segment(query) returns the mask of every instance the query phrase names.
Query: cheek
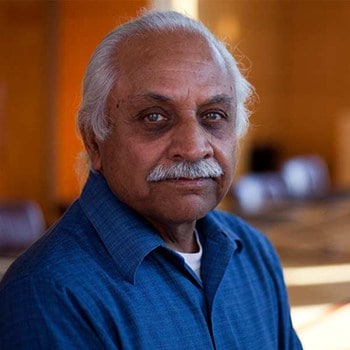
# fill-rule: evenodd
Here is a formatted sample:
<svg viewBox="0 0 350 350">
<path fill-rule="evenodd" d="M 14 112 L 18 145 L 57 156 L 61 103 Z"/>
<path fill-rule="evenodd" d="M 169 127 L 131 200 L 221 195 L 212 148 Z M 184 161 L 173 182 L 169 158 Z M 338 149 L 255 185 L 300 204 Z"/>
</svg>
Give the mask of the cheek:
<svg viewBox="0 0 350 350">
<path fill-rule="evenodd" d="M 222 151 L 218 153 L 216 157 L 219 163 L 223 168 L 225 174 L 222 179 L 222 186 L 226 188 L 226 187 L 231 186 L 230 185 L 232 181 L 236 166 L 236 144 L 232 142 L 233 143 L 226 143 L 221 149 Z"/>
<path fill-rule="evenodd" d="M 139 146 L 136 142 L 131 141 L 120 145 L 114 144 L 109 146 L 103 153 L 103 167 L 108 174 L 114 177 L 114 179 L 123 185 L 124 183 L 135 189 L 146 186 L 146 178 L 149 172 L 156 164 L 155 158 L 151 151 L 146 149 L 146 147 Z"/>
<path fill-rule="evenodd" d="M 227 171 L 231 171 L 235 168 L 236 160 L 236 154 L 237 146 L 235 141 L 231 141 L 229 142 L 223 142 L 217 149 L 217 153 L 218 161 L 221 161 L 223 166 L 228 169 L 227 170 Z"/>
</svg>

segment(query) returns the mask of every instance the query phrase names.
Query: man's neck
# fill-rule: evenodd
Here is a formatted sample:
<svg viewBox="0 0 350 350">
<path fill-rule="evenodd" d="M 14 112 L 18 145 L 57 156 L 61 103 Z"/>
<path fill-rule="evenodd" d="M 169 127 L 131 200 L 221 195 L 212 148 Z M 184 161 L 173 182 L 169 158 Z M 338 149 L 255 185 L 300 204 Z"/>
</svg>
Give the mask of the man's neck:
<svg viewBox="0 0 350 350">
<path fill-rule="evenodd" d="M 185 253 L 193 253 L 198 252 L 199 248 L 196 240 L 195 233 L 195 227 L 196 221 L 191 222 L 179 224 L 169 225 L 160 225 L 162 224 L 152 222 L 161 237 L 170 249 Z"/>
</svg>

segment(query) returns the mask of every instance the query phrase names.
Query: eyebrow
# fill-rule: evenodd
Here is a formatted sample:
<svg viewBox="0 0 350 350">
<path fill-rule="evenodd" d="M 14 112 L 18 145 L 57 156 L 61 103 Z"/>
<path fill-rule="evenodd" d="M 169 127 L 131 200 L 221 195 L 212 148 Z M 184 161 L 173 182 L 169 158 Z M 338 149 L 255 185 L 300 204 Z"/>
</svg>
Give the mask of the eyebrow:
<svg viewBox="0 0 350 350">
<path fill-rule="evenodd" d="M 226 94 L 219 94 L 211 97 L 204 101 L 203 100 L 202 106 L 204 105 L 219 104 L 221 103 L 227 105 L 233 105 L 234 103 L 234 98 Z M 143 100 L 143 99 L 160 102 L 167 103 L 173 103 L 174 99 L 168 96 L 162 95 L 161 95 L 157 93 L 149 92 L 151 93 L 142 94 L 135 96 L 136 101 L 137 100 Z"/>
<path fill-rule="evenodd" d="M 169 102 L 169 103 L 173 101 L 173 99 L 167 96 L 158 94 L 157 93 L 149 92 L 151 93 L 140 94 L 135 96 L 134 99 L 142 101 L 143 100 L 147 100 L 161 102 Z"/>
<path fill-rule="evenodd" d="M 205 101 L 204 101 L 203 105 L 218 104 L 234 105 L 234 98 L 225 94 L 220 94 L 212 97 Z"/>
</svg>

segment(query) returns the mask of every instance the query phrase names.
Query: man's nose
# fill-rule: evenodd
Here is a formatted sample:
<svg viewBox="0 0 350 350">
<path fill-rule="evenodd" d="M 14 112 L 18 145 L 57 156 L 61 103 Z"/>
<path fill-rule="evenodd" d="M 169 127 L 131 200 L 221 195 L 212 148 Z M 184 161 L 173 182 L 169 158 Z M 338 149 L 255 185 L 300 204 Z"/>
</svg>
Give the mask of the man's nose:
<svg viewBox="0 0 350 350">
<path fill-rule="evenodd" d="M 212 146 L 209 141 L 209 136 L 200 124 L 198 120 L 194 120 L 195 119 L 189 120 L 178 124 L 173 130 L 170 148 L 169 150 L 171 159 L 176 161 L 180 160 L 184 160 L 190 162 L 194 162 L 199 160 L 213 157 L 214 152 Z"/>
</svg>

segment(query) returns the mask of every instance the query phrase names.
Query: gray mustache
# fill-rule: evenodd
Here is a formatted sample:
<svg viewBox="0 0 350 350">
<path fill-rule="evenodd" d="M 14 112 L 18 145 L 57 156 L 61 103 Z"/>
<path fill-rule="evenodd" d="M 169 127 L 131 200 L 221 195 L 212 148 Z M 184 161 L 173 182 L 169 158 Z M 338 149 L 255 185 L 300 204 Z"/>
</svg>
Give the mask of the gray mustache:
<svg viewBox="0 0 350 350">
<path fill-rule="evenodd" d="M 169 166 L 158 165 L 151 170 L 147 178 L 147 182 L 156 182 L 172 179 L 187 178 L 185 179 L 206 178 L 215 178 L 223 175 L 223 171 L 221 167 L 215 159 L 206 159 L 195 162 L 177 162 Z"/>
</svg>

